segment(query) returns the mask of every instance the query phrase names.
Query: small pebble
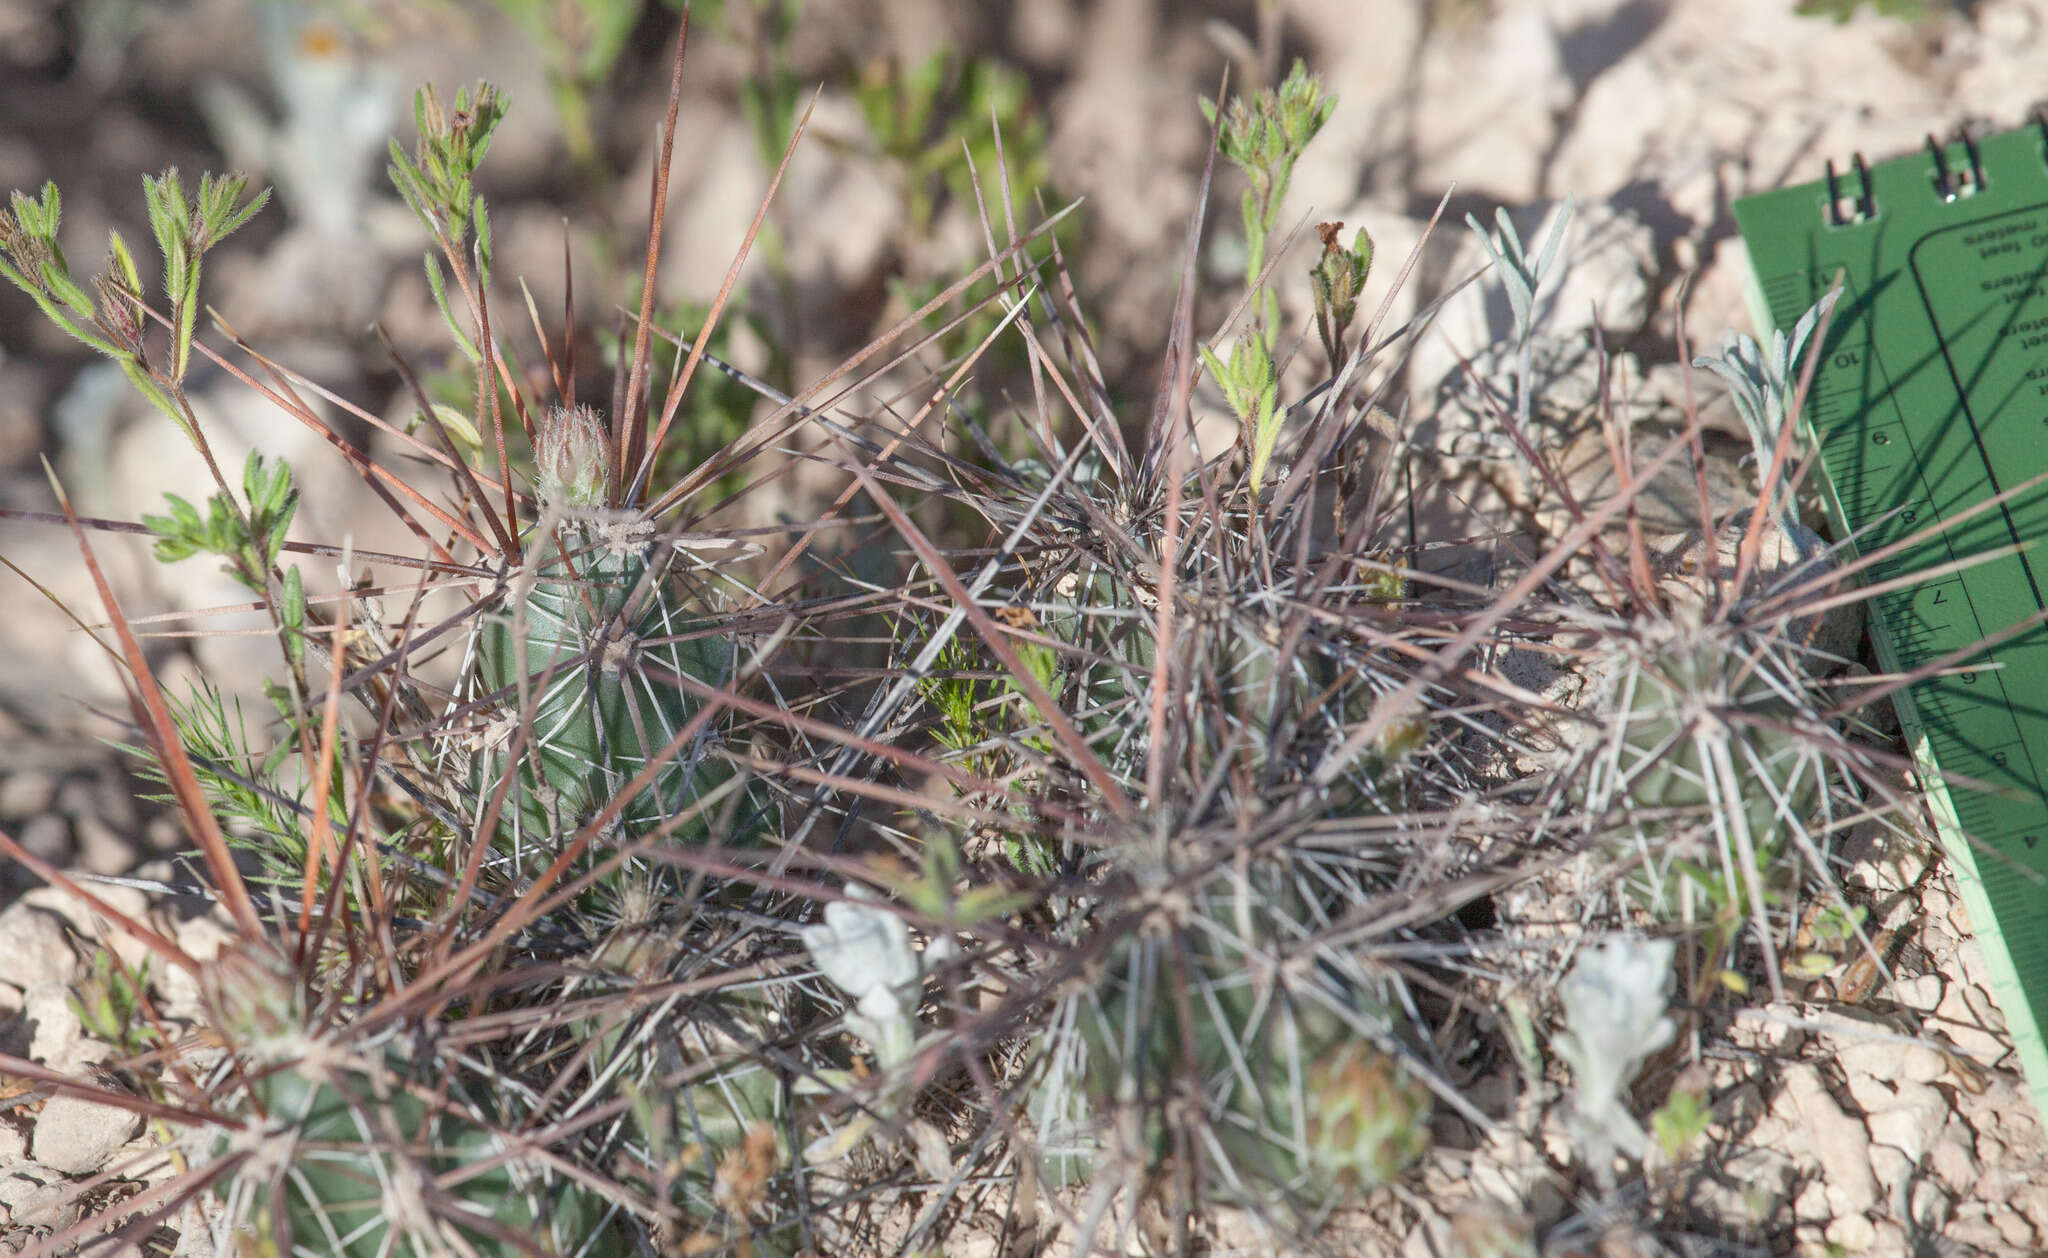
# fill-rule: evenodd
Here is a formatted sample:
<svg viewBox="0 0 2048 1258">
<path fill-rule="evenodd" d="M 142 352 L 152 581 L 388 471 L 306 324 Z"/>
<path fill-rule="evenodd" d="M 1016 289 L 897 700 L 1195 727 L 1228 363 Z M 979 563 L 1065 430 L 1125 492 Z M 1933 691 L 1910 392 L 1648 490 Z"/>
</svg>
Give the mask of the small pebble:
<svg viewBox="0 0 2048 1258">
<path fill-rule="evenodd" d="M 32 983 L 24 992 L 23 1015 L 33 1028 L 28 1051 L 31 1059 L 41 1064 L 54 1067 L 68 1059 L 83 1033 L 82 1023 L 73 1007 L 70 989 L 65 982 L 44 980 Z"/>
<path fill-rule="evenodd" d="M 112 875 L 123 874 L 135 865 L 139 851 L 138 846 L 97 815 L 87 814 L 77 818 L 73 824 L 77 842 L 79 866 L 90 873 Z"/>
<path fill-rule="evenodd" d="M 48 811 L 55 795 L 56 785 L 53 776 L 39 770 L 30 769 L 16 772 L 0 781 L 0 820 L 16 821 Z"/>
<path fill-rule="evenodd" d="M 1801 1063 L 1787 1070 L 1786 1087 L 1793 1103 L 1815 1136 L 1815 1154 L 1828 1188 L 1828 1198 L 1835 1216 L 1859 1216 L 1876 1205 L 1881 1195 L 1869 1162 L 1869 1134 L 1861 1121 L 1844 1114 L 1812 1065 Z"/>
<path fill-rule="evenodd" d="M 45 812 L 28 819 L 22 826 L 17 841 L 28 853 L 53 866 L 64 869 L 71 864 L 74 851 L 71 827 L 63 817 L 54 813 Z"/>
<path fill-rule="evenodd" d="M 37 982 L 47 981 L 66 984 L 72 981 L 78 969 L 78 958 L 67 936 L 63 919 L 30 904 L 18 903 L 0 912 L 0 979 L 24 989 Z"/>
<path fill-rule="evenodd" d="M 1948 1124 L 1934 1142 L 1930 1154 L 1930 1168 L 1939 1181 L 1958 1191 L 1967 1191 L 1974 1187 L 1979 1174 L 1979 1167 L 1969 1129 L 1959 1122 Z"/>
<path fill-rule="evenodd" d="M 1892 1205 L 1900 1204 L 1914 1178 L 1917 1168 L 1915 1160 L 1904 1151 L 1889 1144 L 1873 1142 L 1870 1151 L 1872 1172 L 1882 1189 L 1885 1200 Z"/>
<path fill-rule="evenodd" d="M 79 1213 L 75 1192 L 56 1170 L 29 1162 L 18 1162 L 0 1172 L 0 1218 L 5 1218 L 16 1228 L 54 1230 L 68 1226 L 77 1220 Z"/>
<path fill-rule="evenodd" d="M 1948 1059 L 1940 1052 L 1924 1045 L 1915 1044 L 1904 1049 L 1900 1078 L 1913 1083 L 1929 1084 L 1941 1080 L 1949 1073 Z"/>
<path fill-rule="evenodd" d="M 1867 1125 L 1872 1142 L 1904 1151 L 1915 1163 L 1946 1123 L 1949 1112 L 1948 1100 L 1940 1091 L 1928 1084 L 1901 1081 L 1893 1106 L 1869 1115 Z"/>
<path fill-rule="evenodd" d="M 1932 1012 L 1939 1004 L 1945 988 L 1943 977 L 1935 972 L 1902 979 L 1894 986 L 1893 993 L 1898 1002 L 1906 1007 L 1922 1013 Z"/>
<path fill-rule="evenodd" d="M 1938 1233 L 1948 1222 L 1953 1209 L 1953 1198 L 1937 1183 L 1925 1178 L 1912 1184 L 1908 1216 L 1920 1229 Z"/>
<path fill-rule="evenodd" d="M 32 1152 L 37 1162 L 74 1176 L 98 1173 L 111 1159 L 116 1151 L 141 1130 L 142 1117 L 134 1111 L 69 1094 L 60 1094 L 48 1100 L 37 1117 Z"/>
<path fill-rule="evenodd" d="M 1860 1213 L 1843 1215 L 1830 1222 L 1826 1228 L 1824 1234 L 1828 1242 L 1850 1253 L 1859 1253 L 1869 1249 L 1876 1241 L 1876 1229 L 1872 1221 Z"/>
<path fill-rule="evenodd" d="M 1829 1203 L 1825 1184 L 1817 1178 L 1808 1180 L 1794 1201 L 1794 1217 L 1802 1222 L 1823 1224 L 1834 1215 Z"/>
<path fill-rule="evenodd" d="M 2002 1206 L 1994 1206 L 1989 1215 L 1989 1221 L 2008 1245 L 2013 1247 L 2012 1252 L 2026 1252 L 2034 1246 L 2037 1238 L 2033 1226 L 2018 1212 Z"/>
<path fill-rule="evenodd" d="M 1855 1090 L 1858 1076 L 1887 1083 L 1900 1077 L 1903 1063 L 1899 1045 L 1885 1040 L 1858 1039 L 1845 1041 L 1838 1054 L 1839 1061 L 1859 1104 L 1867 1110 L 1873 1107 Z"/>
</svg>

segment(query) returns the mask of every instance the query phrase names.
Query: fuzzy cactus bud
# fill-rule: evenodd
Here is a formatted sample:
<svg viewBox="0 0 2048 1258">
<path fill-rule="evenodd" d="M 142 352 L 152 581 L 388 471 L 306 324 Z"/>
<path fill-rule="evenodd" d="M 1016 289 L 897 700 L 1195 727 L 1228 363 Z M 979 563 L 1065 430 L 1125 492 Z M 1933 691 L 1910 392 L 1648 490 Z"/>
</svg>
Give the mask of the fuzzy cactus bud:
<svg viewBox="0 0 2048 1258">
<path fill-rule="evenodd" d="M 1319 1184 L 1330 1185 L 1330 1191 L 1372 1189 L 1391 1181 L 1428 1148 L 1430 1096 L 1418 1083 L 1406 1077 L 1394 1061 L 1361 1040 L 1351 1040 L 1308 1063 L 1303 1097 L 1309 1104 L 1306 1122 L 1308 1168 Z"/>
<path fill-rule="evenodd" d="M 555 508 L 575 508 L 601 505 L 608 498 L 610 487 L 610 446 L 602 423 L 594 409 L 583 405 L 572 408 L 552 407 L 542 419 L 537 436 L 538 490 L 542 503 Z"/>
</svg>

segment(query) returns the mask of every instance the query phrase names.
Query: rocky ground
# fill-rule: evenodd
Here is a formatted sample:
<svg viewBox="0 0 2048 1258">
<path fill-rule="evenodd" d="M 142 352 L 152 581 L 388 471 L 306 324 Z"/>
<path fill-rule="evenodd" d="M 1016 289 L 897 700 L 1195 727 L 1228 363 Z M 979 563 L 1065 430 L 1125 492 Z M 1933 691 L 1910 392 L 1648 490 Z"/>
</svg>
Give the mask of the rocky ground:
<svg viewBox="0 0 2048 1258">
<path fill-rule="evenodd" d="M 1700 343 L 1749 326 L 1733 199 L 1818 174 L 1824 157 L 1892 155 L 1953 124 L 2018 125 L 2047 91 L 2036 50 L 2048 24 L 2045 0 L 1984 0 L 1908 22 L 1866 14 L 1845 25 L 1791 14 L 1791 0 L 1281 1 L 1278 46 L 1321 72 L 1341 97 L 1335 117 L 1298 172 L 1283 221 L 1336 219 L 1370 228 L 1382 252 L 1367 301 L 1378 302 L 1446 192 L 1449 223 L 1505 205 L 1531 227 L 1569 196 L 1580 211 L 1552 336 L 1582 347 L 1593 323 L 1629 357 L 1622 383 L 1641 424 L 1676 431 L 1685 389 L 1675 338 L 1679 319 Z M 579 275 L 605 275 L 607 244 L 640 231 L 666 17 L 649 16 L 608 91 L 601 157 L 620 174 L 606 197 L 565 178 L 538 54 L 483 6 L 383 7 L 332 47 L 305 42 L 316 8 L 201 0 L 155 6 L 0 0 L 0 186 L 61 182 L 81 262 L 111 223 L 144 240 L 135 174 L 167 165 L 264 168 L 282 204 L 223 257 L 209 283 L 237 327 L 342 393 L 385 401 L 397 388 L 362 325 L 379 317 L 408 348 L 435 341 L 412 227 L 375 181 L 411 84 L 490 73 L 521 102 L 493 158 L 505 272 L 527 274 L 543 310 L 560 307 L 560 214 L 573 217 Z M 1628 1254 L 1630 1209 L 1688 1219 L 1704 1253 L 2012 1254 L 2048 1247 L 2048 1146 L 1941 855 L 1870 840 L 1850 852 L 1848 875 L 1889 947 L 1895 983 L 1846 962 L 1785 1002 L 1745 1009 L 1727 1037 L 1738 1049 L 1691 1067 L 1713 1110 L 1704 1155 L 1646 1176 L 1653 1203 L 1613 1199 L 1559 1174 L 1539 1105 L 1511 1072 L 1468 1082 L 1485 1111 L 1517 1117 L 1489 1140 L 1447 1118 L 1431 1164 L 1385 1225 L 1360 1223 L 1360 1251 L 1470 1255 L 1487 1228 L 1542 1236 L 1546 1253 Z M 975 6 L 811 0 L 784 53 L 803 80 L 828 83 L 783 198 L 792 301 L 762 299 L 805 375 L 829 367 L 880 318 L 882 275 L 971 258 L 977 234 L 958 204 L 912 240 L 901 190 L 875 172 L 846 83 L 871 58 L 915 60 L 948 41 L 1023 69 L 1058 195 L 1086 197 L 1077 265 L 1117 379 L 1142 390 L 1154 371 L 1206 131 L 1191 102 L 1260 31 L 1251 5 L 1031 0 Z M 0 574 L 0 829 L 60 868 L 173 880 L 180 837 L 104 743 L 121 695 L 106 658 L 19 577 Z M 87 513 L 130 518 L 197 480 L 187 451 L 9 291 L 0 294 L 0 506 L 49 509 L 42 450 Z M 694 36 L 671 232 L 694 247 L 672 250 L 662 283 L 699 300 L 714 292 L 766 178 L 737 97 L 762 45 L 742 15 Z M 0 1079 L 0 1246 L 19 1246 L 166 1165 L 137 1119 Z M 78 902 L 0 866 L 0 1049 L 62 1070 L 87 1070 L 118 1051 L 81 1024 L 72 996 L 92 997 L 95 955 L 129 947 Z M 1439 388 L 1499 334 L 1504 316 L 1473 291 L 1451 304 L 1405 369 L 1418 443 L 1452 468 L 1426 509 L 1446 536 L 1548 525 L 1558 507 Z M 304 468 L 307 532 L 338 535 L 358 513 L 355 482 L 247 392 L 215 378 L 197 389 L 231 459 L 253 444 Z M 165 571 L 116 538 L 101 550 L 132 616 L 235 601 L 198 563 Z M 0 553 L 76 608 L 94 605 L 69 540 L 45 525 L 0 519 Z M 1392 313 L 1405 319 L 1474 268 L 1474 254 L 1457 225 L 1430 239 Z M 102 886 L 123 910 L 155 918 L 197 956 L 217 945 L 221 928 L 192 901 Z M 249 677 L 243 639 L 154 640 L 159 667 Z M 1708 406 L 1719 506 L 1739 506 L 1740 425 Z M 1582 496 L 1608 492 L 1601 458 L 1576 456 L 1585 431 L 1546 434 Z M 190 1017 L 194 994 L 160 973 L 149 990 L 167 1018 Z M 1207 261 L 1224 286 L 1235 263 L 1221 245 Z M 587 319 L 611 301 L 579 281 Z M 1559 378 L 1590 390 L 1583 368 L 1561 360 Z M 291 161 L 317 135 L 325 161 Z"/>
</svg>

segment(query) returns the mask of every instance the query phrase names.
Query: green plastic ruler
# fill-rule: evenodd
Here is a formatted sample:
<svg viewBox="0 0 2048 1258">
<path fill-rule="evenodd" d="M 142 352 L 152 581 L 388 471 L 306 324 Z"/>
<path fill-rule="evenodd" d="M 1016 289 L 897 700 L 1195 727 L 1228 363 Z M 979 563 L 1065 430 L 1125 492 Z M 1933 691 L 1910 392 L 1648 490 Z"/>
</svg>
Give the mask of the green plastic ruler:
<svg viewBox="0 0 2048 1258">
<path fill-rule="evenodd" d="M 1759 325 L 1787 330 L 1838 278 L 1845 286 L 1813 377 L 1804 419 L 1819 448 L 1824 494 L 1835 523 L 1866 555 L 2048 472 L 2048 117 L 2036 125 L 1974 140 L 1965 133 L 1911 155 L 1868 167 L 1861 157 L 1822 180 L 1738 201 L 1733 210 L 1750 255 Z M 2041 1035 L 2048 1008 L 2048 630 L 2036 626 L 1959 663 L 1961 672 L 1916 684 L 1894 696 L 2036 1104 L 2048 1113 L 2048 1054 Z M 2036 548 L 1876 596 L 1871 602 L 1873 637 L 1885 669 L 1907 671 L 2009 629 L 2048 608 L 2048 490 L 2031 490 L 1873 565 L 1863 576 L 1870 585 L 2015 544 Z"/>
</svg>

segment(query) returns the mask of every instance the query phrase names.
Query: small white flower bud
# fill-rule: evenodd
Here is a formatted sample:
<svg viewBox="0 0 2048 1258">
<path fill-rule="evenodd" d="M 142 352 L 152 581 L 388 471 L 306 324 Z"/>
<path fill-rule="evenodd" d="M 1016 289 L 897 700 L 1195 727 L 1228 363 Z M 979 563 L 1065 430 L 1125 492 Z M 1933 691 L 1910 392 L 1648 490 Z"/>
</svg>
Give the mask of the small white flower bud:
<svg viewBox="0 0 2048 1258">
<path fill-rule="evenodd" d="M 610 486 L 610 449 L 605 429 L 597 413 L 589 406 L 556 407 L 551 408 L 542 418 L 537 435 L 538 493 L 544 505 L 566 509 L 602 505 L 608 497 Z"/>
</svg>

